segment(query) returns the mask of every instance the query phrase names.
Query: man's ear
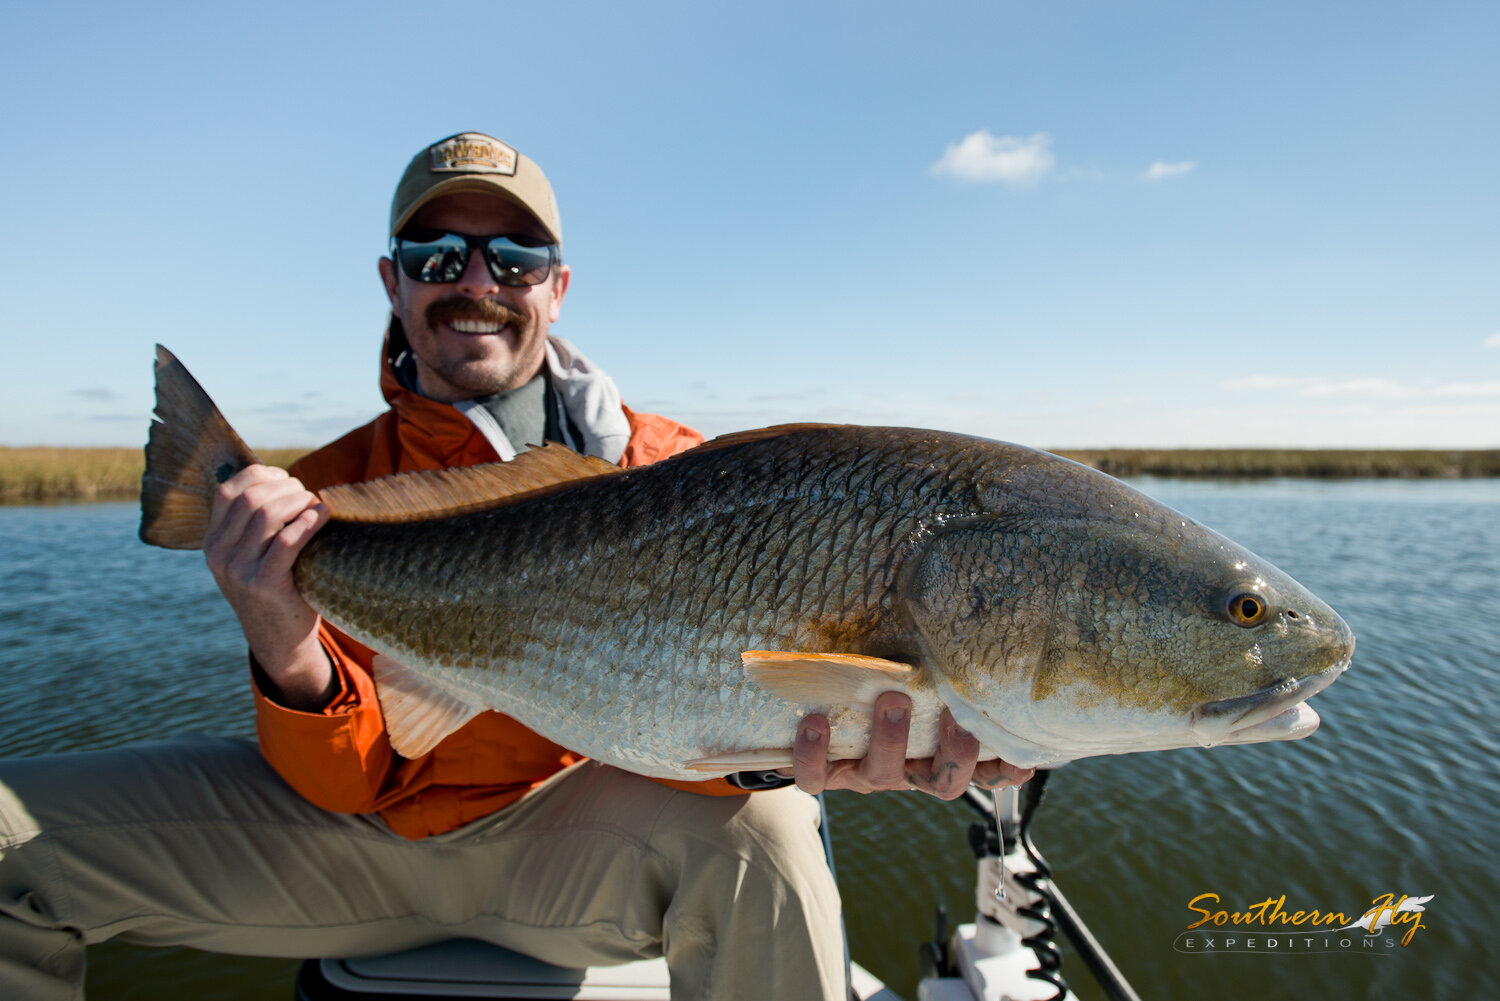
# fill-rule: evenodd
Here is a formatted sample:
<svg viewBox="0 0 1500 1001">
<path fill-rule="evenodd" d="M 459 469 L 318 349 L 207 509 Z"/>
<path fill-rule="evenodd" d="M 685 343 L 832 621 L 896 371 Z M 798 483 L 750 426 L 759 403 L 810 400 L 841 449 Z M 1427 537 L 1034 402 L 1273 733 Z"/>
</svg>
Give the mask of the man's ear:
<svg viewBox="0 0 1500 1001">
<path fill-rule="evenodd" d="M 571 270 L 567 264 L 558 265 L 556 273 L 553 277 L 552 282 L 551 297 L 549 305 L 549 323 L 557 322 L 560 312 L 561 305 L 569 286 Z"/>
<path fill-rule="evenodd" d="M 400 313 L 400 297 L 398 277 L 395 265 L 392 259 L 387 257 L 381 257 L 378 262 L 378 269 L 393 312 Z"/>
</svg>

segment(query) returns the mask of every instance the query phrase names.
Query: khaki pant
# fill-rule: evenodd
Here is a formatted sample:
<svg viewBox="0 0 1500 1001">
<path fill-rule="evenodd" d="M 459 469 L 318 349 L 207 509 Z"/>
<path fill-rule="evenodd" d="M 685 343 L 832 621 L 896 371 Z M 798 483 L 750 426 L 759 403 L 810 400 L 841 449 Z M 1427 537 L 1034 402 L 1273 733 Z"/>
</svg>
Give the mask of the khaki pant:
<svg viewBox="0 0 1500 1001">
<path fill-rule="evenodd" d="M 462 936 L 486 940 L 565 966 L 608 964 L 664 954 L 671 970 L 673 998 L 846 998 L 838 896 L 822 854 L 815 801 L 792 788 L 733 798 L 683 793 L 594 762 L 574 766 L 511 807 L 447 834 L 412 842 L 388 831 L 378 817 L 335 815 L 310 805 L 282 782 L 249 741 L 193 737 L 98 752 L 0 762 L 0 999 L 82 999 L 85 945 L 114 937 L 145 945 L 183 945 L 226 953 L 289 957 L 370 955 Z"/>
</svg>

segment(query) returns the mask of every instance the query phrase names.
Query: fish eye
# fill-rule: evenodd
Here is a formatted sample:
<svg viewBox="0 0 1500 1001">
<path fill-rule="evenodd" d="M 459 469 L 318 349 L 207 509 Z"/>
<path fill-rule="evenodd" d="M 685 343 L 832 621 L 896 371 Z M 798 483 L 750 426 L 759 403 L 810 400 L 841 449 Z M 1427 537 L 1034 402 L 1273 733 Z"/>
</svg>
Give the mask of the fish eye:
<svg viewBox="0 0 1500 1001">
<path fill-rule="evenodd" d="M 1229 619 L 1236 625 L 1248 628 L 1259 624 L 1266 619 L 1268 611 L 1268 603 L 1262 596 L 1252 592 L 1241 592 L 1232 596 L 1228 601 L 1227 612 Z"/>
</svg>

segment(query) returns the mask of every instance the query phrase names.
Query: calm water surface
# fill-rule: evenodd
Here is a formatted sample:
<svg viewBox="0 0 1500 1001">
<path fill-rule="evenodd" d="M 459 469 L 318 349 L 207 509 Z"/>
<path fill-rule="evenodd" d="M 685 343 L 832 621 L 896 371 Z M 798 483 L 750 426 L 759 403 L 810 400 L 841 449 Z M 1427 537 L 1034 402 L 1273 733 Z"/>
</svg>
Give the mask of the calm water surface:
<svg viewBox="0 0 1500 1001">
<path fill-rule="evenodd" d="M 1500 832 L 1500 680 L 1500 482 L 1220 484 L 1157 480 L 1136 485 L 1270 559 L 1338 608 L 1359 638 L 1352 670 L 1316 700 L 1324 726 L 1307 742 L 1092 758 L 1056 771 L 1034 833 L 1073 902 L 1144 998 L 1465 998 L 1493 996 L 1500 971 L 1490 940 L 1500 894 L 1494 843 Z M 151 549 L 135 541 L 136 511 L 132 504 L 0 509 L 0 753 L 16 756 L 98 748 L 188 731 L 248 736 L 254 732 L 239 631 L 198 556 Z M 918 947 L 940 902 L 960 921 L 973 912 L 973 873 L 964 837 L 969 811 L 915 795 L 831 796 L 829 806 L 854 956 L 910 999 L 915 997 Z M 1288 907 L 1362 912 L 1378 894 L 1435 895 L 1410 946 L 1378 954 L 1182 955 L 1172 945 L 1191 919 L 1186 901 L 1210 890 L 1233 909 L 1285 894 Z M 297 963 L 107 945 L 92 950 L 88 996 L 95 1001 L 183 996 L 230 1001 L 287 1001 Z M 1100 996 L 1074 958 L 1063 970 L 1083 998 Z"/>
</svg>

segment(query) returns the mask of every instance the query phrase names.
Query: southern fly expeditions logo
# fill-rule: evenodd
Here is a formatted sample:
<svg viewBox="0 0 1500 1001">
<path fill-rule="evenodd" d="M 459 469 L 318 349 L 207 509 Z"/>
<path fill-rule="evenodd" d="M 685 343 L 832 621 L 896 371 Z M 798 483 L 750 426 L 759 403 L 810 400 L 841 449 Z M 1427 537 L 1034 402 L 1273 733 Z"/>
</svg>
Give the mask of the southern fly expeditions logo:
<svg viewBox="0 0 1500 1001">
<path fill-rule="evenodd" d="M 1347 912 L 1315 909 L 1288 910 L 1286 895 L 1261 901 L 1235 912 L 1221 907 L 1221 897 L 1208 891 L 1195 897 L 1186 905 L 1195 916 L 1174 941 L 1174 949 L 1181 953 L 1210 954 L 1227 952 L 1277 954 L 1338 953 L 1391 954 L 1391 950 L 1408 947 L 1418 931 L 1424 928 L 1425 905 L 1436 895 L 1414 896 L 1390 892 L 1376 897 L 1360 917 L 1351 921 Z"/>
</svg>

